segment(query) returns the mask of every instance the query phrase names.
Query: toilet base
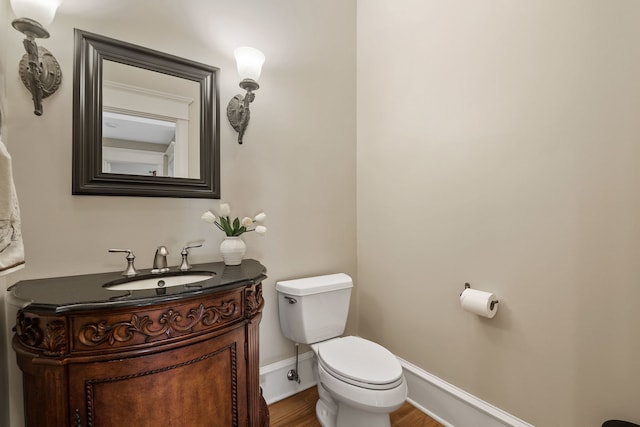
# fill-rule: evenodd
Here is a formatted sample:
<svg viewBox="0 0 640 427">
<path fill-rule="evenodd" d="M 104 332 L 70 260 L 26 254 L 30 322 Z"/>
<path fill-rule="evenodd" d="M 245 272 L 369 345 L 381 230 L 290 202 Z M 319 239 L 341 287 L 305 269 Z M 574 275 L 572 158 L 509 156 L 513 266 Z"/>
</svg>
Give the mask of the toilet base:
<svg viewBox="0 0 640 427">
<path fill-rule="evenodd" d="M 316 404 L 316 415 L 319 422 L 322 427 L 391 427 L 389 414 L 385 413 L 377 413 L 367 412 L 357 408 L 348 405 L 344 403 L 339 403 L 338 406 L 324 400 L 319 399 Z"/>
<path fill-rule="evenodd" d="M 316 404 L 316 415 L 322 427 L 335 427 L 336 423 L 338 407 L 334 400 L 331 397 L 329 393 L 319 381 L 317 387 L 319 398 Z M 317 378 L 317 367 L 315 364 L 313 368 L 314 377 Z"/>
<path fill-rule="evenodd" d="M 338 412 L 337 416 L 336 427 L 391 427 L 389 413 L 384 413 L 368 412 L 354 407 L 342 402 L 338 402 Z"/>
<path fill-rule="evenodd" d="M 318 420 L 322 427 L 390 427 L 390 422 L 389 413 L 385 412 L 370 412 L 361 408 L 350 405 L 344 402 L 338 401 L 332 398 L 328 390 L 320 383 L 317 384 L 318 389 L 319 399 L 316 404 L 316 415 Z"/>
<path fill-rule="evenodd" d="M 327 402 L 321 399 L 319 399 L 316 404 L 316 415 L 319 422 L 322 427 L 336 427 L 337 419 L 337 406 Z"/>
</svg>

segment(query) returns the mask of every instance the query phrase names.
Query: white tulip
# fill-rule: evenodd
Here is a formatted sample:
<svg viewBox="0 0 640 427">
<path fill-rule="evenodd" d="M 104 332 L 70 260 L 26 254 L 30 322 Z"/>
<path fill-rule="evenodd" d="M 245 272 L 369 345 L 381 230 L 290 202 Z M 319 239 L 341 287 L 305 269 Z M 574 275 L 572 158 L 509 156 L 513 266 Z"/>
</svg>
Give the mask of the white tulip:
<svg viewBox="0 0 640 427">
<path fill-rule="evenodd" d="M 241 225 L 245 227 L 248 227 L 253 224 L 253 220 L 252 219 L 248 217 L 244 217 L 241 222 Z"/>
<path fill-rule="evenodd" d="M 258 214 L 254 217 L 254 220 L 257 222 L 263 222 L 266 218 L 266 214 L 263 212 L 262 212 Z"/>
<path fill-rule="evenodd" d="M 216 217 L 211 211 L 207 211 L 202 214 L 201 219 L 208 223 L 212 224 L 215 223 L 216 219 Z"/>
<path fill-rule="evenodd" d="M 259 225 L 260 226 L 256 226 L 255 231 L 256 233 L 261 234 L 265 234 L 267 232 L 267 228 L 265 226 Z"/>
<path fill-rule="evenodd" d="M 220 216 L 229 216 L 231 209 L 229 204 L 225 203 L 221 203 L 219 208 L 220 214 Z"/>
</svg>

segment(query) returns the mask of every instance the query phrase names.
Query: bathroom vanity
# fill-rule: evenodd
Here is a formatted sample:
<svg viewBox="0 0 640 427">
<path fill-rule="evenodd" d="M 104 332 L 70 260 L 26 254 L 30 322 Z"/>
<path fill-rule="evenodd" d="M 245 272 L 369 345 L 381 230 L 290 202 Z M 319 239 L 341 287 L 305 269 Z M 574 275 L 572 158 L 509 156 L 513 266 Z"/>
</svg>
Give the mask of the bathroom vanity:
<svg viewBox="0 0 640 427">
<path fill-rule="evenodd" d="M 144 278 L 159 279 L 182 274 L 177 272 L 152 275 L 145 269 L 134 279 L 123 278 L 119 272 L 23 281 L 10 287 L 11 299 L 22 306 L 17 315 L 13 345 L 23 377 L 26 426 L 185 426 L 269 426 L 268 411 L 259 387 L 259 325 L 263 303 L 261 282 L 266 278 L 266 269 L 256 260 L 244 260 L 240 266 L 226 266 L 222 263 L 196 264 L 187 274 L 206 273 L 209 278 L 193 283 L 137 289 L 133 280 Z M 122 289 L 122 283 L 131 284 L 130 289 Z"/>
</svg>

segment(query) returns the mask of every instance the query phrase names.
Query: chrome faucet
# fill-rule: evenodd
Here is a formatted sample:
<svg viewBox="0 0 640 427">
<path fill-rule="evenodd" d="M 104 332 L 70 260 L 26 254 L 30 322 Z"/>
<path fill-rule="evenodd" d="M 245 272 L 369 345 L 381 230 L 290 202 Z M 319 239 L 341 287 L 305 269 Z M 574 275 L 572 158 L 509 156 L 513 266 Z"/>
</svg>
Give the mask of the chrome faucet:
<svg viewBox="0 0 640 427">
<path fill-rule="evenodd" d="M 113 253 L 117 253 L 121 252 L 123 253 L 127 253 L 126 259 L 127 261 L 127 266 L 125 270 L 121 274 L 129 277 L 134 276 L 138 273 L 134 266 L 134 261 L 135 257 L 133 253 L 130 249 L 109 249 L 108 251 Z"/>
<path fill-rule="evenodd" d="M 164 246 L 159 246 L 156 250 L 153 263 L 153 267 L 151 271 L 152 274 L 157 274 L 166 272 L 170 271 L 167 265 L 167 261 L 166 257 L 168 254 L 168 249 Z"/>
<path fill-rule="evenodd" d="M 181 252 L 182 260 L 181 264 L 179 268 L 182 271 L 186 271 L 192 268 L 187 259 L 189 253 L 189 249 L 195 248 L 202 247 L 202 243 L 198 244 L 184 247 Z"/>
</svg>

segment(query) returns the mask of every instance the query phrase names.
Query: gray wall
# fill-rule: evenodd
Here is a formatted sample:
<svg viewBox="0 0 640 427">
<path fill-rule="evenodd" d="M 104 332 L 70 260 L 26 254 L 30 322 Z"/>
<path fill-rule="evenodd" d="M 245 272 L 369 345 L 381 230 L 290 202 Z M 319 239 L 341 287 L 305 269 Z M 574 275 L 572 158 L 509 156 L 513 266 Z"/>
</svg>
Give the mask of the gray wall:
<svg viewBox="0 0 640 427">
<path fill-rule="evenodd" d="M 640 300 L 640 24 L 640 2 L 634 0 L 606 1 L 595 0 L 483 1 L 362 0 L 358 2 L 358 234 L 359 332 L 427 371 L 535 425 L 547 427 L 598 426 L 609 417 L 640 422 L 640 331 L 637 305 Z M 501 305 L 494 320 L 482 319 L 461 310 L 458 298 L 465 282 L 497 294 Z"/>
</svg>

